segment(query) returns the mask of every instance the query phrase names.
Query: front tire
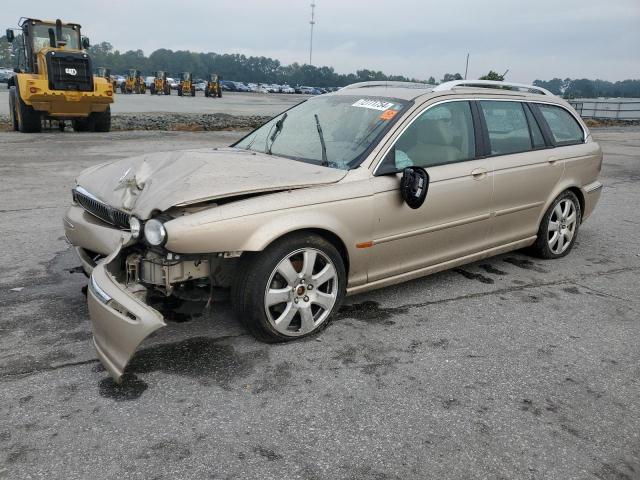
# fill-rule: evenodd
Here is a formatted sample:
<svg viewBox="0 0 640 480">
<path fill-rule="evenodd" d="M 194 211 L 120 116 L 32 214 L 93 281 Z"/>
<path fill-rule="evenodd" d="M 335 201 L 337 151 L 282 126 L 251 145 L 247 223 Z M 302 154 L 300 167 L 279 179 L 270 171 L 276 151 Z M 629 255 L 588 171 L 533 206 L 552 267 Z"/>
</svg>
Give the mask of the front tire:
<svg viewBox="0 0 640 480">
<path fill-rule="evenodd" d="M 539 229 L 536 241 L 532 248 L 535 255 L 544 259 L 552 259 L 561 258 L 567 255 L 571 250 L 575 243 L 582 218 L 582 214 L 579 200 L 573 192 L 567 190 L 557 197 L 545 213 L 542 219 Z"/>
<path fill-rule="evenodd" d="M 15 110 L 17 115 L 18 130 L 23 133 L 36 133 L 41 132 L 42 124 L 41 114 L 28 105 L 24 103 L 20 96 L 18 87 L 15 87 Z"/>
<path fill-rule="evenodd" d="M 11 121 L 14 131 L 19 131 L 19 127 L 16 109 L 16 87 L 11 86 L 9 92 L 9 108 Z"/>
<path fill-rule="evenodd" d="M 271 343 L 288 341 L 316 334 L 327 326 L 332 316 L 340 307 L 346 290 L 346 272 L 343 259 L 335 247 L 323 238 L 314 234 L 302 233 L 287 236 L 273 243 L 262 252 L 246 254 L 232 288 L 232 302 L 236 314 L 253 336 L 259 340 Z"/>
</svg>

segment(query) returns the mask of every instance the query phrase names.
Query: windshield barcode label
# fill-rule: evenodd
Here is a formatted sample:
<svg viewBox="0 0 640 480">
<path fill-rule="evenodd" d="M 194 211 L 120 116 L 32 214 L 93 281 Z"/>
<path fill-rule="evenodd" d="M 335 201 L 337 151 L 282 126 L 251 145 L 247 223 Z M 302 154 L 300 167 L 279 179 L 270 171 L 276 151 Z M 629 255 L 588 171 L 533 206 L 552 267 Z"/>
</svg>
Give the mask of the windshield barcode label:
<svg viewBox="0 0 640 480">
<path fill-rule="evenodd" d="M 384 111 L 389 109 L 395 105 L 393 103 L 370 99 L 361 99 L 351 105 L 354 107 L 366 108 L 375 110 Z"/>
</svg>

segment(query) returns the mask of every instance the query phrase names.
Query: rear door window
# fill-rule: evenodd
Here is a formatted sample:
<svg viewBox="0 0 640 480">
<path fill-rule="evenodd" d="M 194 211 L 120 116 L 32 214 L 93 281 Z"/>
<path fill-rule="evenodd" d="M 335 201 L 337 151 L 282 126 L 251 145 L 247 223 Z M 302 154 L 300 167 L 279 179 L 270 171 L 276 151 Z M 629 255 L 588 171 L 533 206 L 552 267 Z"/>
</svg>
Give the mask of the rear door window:
<svg viewBox="0 0 640 480">
<path fill-rule="evenodd" d="M 520 102 L 502 101 L 480 101 L 481 110 L 484 116 L 488 132 L 491 150 L 491 155 L 501 155 L 528 151 L 532 149 L 532 143 L 527 120 L 523 106 Z"/>
<path fill-rule="evenodd" d="M 584 139 L 584 132 L 574 117 L 567 111 L 563 108 L 555 105 L 536 104 L 551 131 L 554 140 L 557 145 L 568 145 L 572 144 L 583 143 Z"/>
</svg>

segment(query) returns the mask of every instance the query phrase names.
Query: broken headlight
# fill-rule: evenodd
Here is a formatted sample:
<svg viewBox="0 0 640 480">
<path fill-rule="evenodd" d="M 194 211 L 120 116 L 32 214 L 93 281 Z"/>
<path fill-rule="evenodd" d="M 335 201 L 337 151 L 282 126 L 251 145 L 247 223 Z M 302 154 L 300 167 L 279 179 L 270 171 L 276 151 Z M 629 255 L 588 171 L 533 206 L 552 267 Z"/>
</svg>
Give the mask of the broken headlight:
<svg viewBox="0 0 640 480">
<path fill-rule="evenodd" d="M 130 231 L 132 236 L 135 240 L 139 238 L 141 233 L 142 225 L 139 219 L 133 216 L 131 216 L 129 220 Z"/>
<path fill-rule="evenodd" d="M 166 230 L 163 224 L 164 223 L 157 219 L 149 219 L 145 224 L 144 228 L 144 232 L 145 238 L 148 243 L 153 246 L 159 246 L 164 244 L 166 240 L 167 235 Z"/>
</svg>

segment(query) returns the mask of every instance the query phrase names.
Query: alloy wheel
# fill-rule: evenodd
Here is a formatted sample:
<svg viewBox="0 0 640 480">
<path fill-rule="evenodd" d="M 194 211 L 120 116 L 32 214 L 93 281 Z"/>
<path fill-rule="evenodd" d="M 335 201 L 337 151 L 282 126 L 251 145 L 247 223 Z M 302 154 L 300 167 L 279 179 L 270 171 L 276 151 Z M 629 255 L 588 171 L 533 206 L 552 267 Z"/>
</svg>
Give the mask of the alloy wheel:
<svg viewBox="0 0 640 480">
<path fill-rule="evenodd" d="M 300 336 L 312 332 L 327 320 L 336 302 L 339 290 L 337 270 L 328 256 L 321 251 L 313 248 L 303 248 L 289 254 L 279 262 L 270 275 L 265 291 L 264 300 L 265 311 L 271 324 L 280 334 L 288 336 Z"/>
<path fill-rule="evenodd" d="M 576 231 L 577 223 L 577 211 L 576 206 L 572 199 L 568 198 L 564 198 L 556 205 L 549 219 L 547 240 L 550 250 L 555 254 L 561 254 L 570 246 Z"/>
</svg>

